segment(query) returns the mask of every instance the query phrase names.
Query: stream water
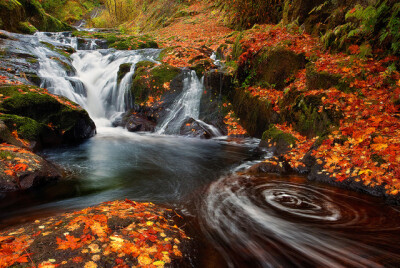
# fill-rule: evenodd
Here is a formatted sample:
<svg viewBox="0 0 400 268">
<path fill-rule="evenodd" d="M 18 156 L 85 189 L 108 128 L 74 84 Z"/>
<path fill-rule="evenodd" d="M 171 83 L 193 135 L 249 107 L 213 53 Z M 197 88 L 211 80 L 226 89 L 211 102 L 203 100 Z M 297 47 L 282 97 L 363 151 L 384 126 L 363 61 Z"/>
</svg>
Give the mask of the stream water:
<svg viewBox="0 0 400 268">
<path fill-rule="evenodd" d="M 130 133 L 121 128 L 111 128 L 111 122 L 129 107 L 129 87 L 136 63 L 142 60 L 156 61 L 159 50 L 119 51 L 97 48 L 95 43 L 71 55 L 73 72 L 68 73 L 60 62 L 49 57 L 53 53 L 38 41 L 55 42 L 77 47 L 77 41 L 63 34 L 37 34 L 37 43 L 28 50 L 39 59 L 42 84 L 54 93 L 63 95 L 78 103 L 87 110 L 96 123 L 98 134 L 93 138 L 80 145 L 47 150 L 43 152 L 44 157 L 68 170 L 68 178 L 56 184 L 23 193 L 0 193 L 0 226 L 4 227 L 41 217 L 90 206 L 105 201 L 127 198 L 138 201 L 149 201 L 175 208 L 185 216 L 182 225 L 195 240 L 192 265 L 200 267 L 398 267 L 400 263 L 400 213 L 398 208 L 387 205 L 375 198 L 314 183 L 308 182 L 303 178 L 274 176 L 262 177 L 241 176 L 234 173 L 259 160 L 260 155 L 254 152 L 258 142 L 254 139 L 229 140 L 225 137 L 204 140 L 164 134 L 177 134 L 178 125 L 188 116 L 197 120 L 199 100 L 203 88 L 202 81 L 192 72 L 187 72 L 182 94 L 170 108 L 170 113 L 159 126 L 156 134 Z M 121 63 L 133 63 L 130 71 L 117 85 L 117 72 Z"/>
</svg>

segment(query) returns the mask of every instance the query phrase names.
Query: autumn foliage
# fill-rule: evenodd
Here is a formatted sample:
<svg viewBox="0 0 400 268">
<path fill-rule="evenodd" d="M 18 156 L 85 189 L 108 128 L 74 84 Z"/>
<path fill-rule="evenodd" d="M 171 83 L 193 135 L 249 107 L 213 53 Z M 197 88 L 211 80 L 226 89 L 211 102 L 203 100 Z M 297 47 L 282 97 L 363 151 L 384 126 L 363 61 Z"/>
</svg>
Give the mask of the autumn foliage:
<svg viewBox="0 0 400 268">
<path fill-rule="evenodd" d="M 249 87 L 245 89 L 250 94 L 270 103 L 274 111 L 279 114 L 282 110 L 289 114 L 292 107 L 286 106 L 283 100 L 289 93 L 299 96 L 315 96 L 321 100 L 321 106 L 317 107 L 317 114 L 326 111 L 337 111 L 343 115 L 338 125 L 333 124 L 324 137 L 306 137 L 300 134 L 298 125 L 291 126 L 277 122 L 277 127 L 284 131 L 293 135 L 298 139 L 297 147 L 292 149 L 285 157 L 294 168 L 304 167 L 303 156 L 312 149 L 312 154 L 321 168 L 321 174 L 326 174 L 336 181 L 350 180 L 361 183 L 368 187 L 384 186 L 388 195 L 397 195 L 400 189 L 400 159 L 397 154 L 400 148 L 399 118 L 400 74 L 389 66 L 398 58 L 392 56 L 384 57 L 378 56 L 366 58 L 358 56 L 360 49 L 356 44 L 349 47 L 349 54 L 341 53 L 330 53 L 324 50 L 318 40 L 306 34 L 292 32 L 280 27 L 263 26 L 259 28 L 247 31 L 240 42 L 243 51 L 238 60 L 238 64 L 243 64 L 251 60 L 262 50 L 266 47 L 283 47 L 298 54 L 304 54 L 313 65 L 317 72 L 338 76 L 347 85 L 347 89 L 335 86 L 310 90 L 307 86 L 307 70 L 303 69 L 298 71 L 287 84 L 283 91 L 272 88 L 254 87 Z"/>
<path fill-rule="evenodd" d="M 158 207 L 150 203 L 139 203 L 126 200 L 120 201 L 106 202 L 94 207 L 87 208 L 83 210 L 41 220 L 37 220 L 33 223 L 14 228 L 0 233 L 0 267 L 8 267 L 14 265 L 21 267 L 84 267 L 88 268 L 101 267 L 164 267 L 182 258 L 182 246 L 188 239 L 183 231 L 176 226 L 171 219 L 175 214 L 170 210 Z"/>
</svg>

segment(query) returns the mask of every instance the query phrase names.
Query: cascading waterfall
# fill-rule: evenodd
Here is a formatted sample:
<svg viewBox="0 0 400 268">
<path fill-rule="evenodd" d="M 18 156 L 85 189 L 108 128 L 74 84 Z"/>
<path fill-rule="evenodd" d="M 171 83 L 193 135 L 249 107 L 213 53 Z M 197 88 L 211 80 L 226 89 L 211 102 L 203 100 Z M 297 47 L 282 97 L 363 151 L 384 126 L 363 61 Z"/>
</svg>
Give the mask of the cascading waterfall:
<svg viewBox="0 0 400 268">
<path fill-rule="evenodd" d="M 38 74 L 41 79 L 41 86 L 48 89 L 52 93 L 66 97 L 72 101 L 77 103 L 87 111 L 98 127 L 108 127 L 124 112 L 131 108 L 132 98 L 129 90 L 131 85 L 136 63 L 145 60 L 156 62 L 160 49 L 148 49 L 129 51 L 120 51 L 113 49 L 98 49 L 101 40 L 82 40 L 72 36 L 71 33 L 46 33 L 40 32 L 35 34 L 35 38 L 27 39 L 30 45 L 25 49 L 31 54 L 38 58 L 39 66 Z M 204 88 L 203 79 L 199 79 L 194 71 L 186 71 L 185 75 L 183 92 L 175 101 L 158 128 L 158 134 L 180 134 L 180 128 L 189 119 L 195 120 L 199 126 L 214 136 L 221 136 L 220 130 L 206 123 L 199 119 L 201 98 Z M 120 64 L 131 63 L 130 71 L 119 82 L 117 78 Z M 77 51 L 68 57 L 61 53 L 57 53 L 58 48 L 71 48 Z"/>
<path fill-rule="evenodd" d="M 157 131 L 160 134 L 178 134 L 181 127 L 184 122 L 189 119 L 192 118 L 196 121 L 203 127 L 210 131 L 214 136 L 221 136 L 220 131 L 215 127 L 204 122 L 199 119 L 200 111 L 200 104 L 202 93 L 204 89 L 204 77 L 200 80 L 197 76 L 195 71 L 186 72 L 183 84 L 183 91 L 181 95 L 177 98 L 170 109 L 168 114 L 159 127 Z"/>
<path fill-rule="evenodd" d="M 113 49 L 108 49 L 92 50 L 97 48 L 96 41 L 92 40 L 89 45 L 82 47 L 87 50 L 79 50 L 75 53 L 71 55 L 70 59 L 53 51 L 41 43 L 42 42 L 58 45 L 71 46 L 78 49 L 78 42 L 75 38 L 63 33 L 52 34 L 48 33 L 38 33 L 37 35 L 39 41 L 31 53 L 38 57 L 40 66 L 39 71 L 39 75 L 42 80 L 41 86 L 49 89 L 52 93 L 66 97 L 82 106 L 87 111 L 98 127 L 102 127 L 111 126 L 112 120 L 130 108 L 128 100 L 130 101 L 129 90 L 136 63 L 144 60 L 155 61 L 159 53 L 158 49 L 150 49 L 131 51 L 117 51 Z M 125 63 L 131 63 L 132 65 L 130 70 L 118 84 L 117 77 L 119 66 Z"/>
</svg>

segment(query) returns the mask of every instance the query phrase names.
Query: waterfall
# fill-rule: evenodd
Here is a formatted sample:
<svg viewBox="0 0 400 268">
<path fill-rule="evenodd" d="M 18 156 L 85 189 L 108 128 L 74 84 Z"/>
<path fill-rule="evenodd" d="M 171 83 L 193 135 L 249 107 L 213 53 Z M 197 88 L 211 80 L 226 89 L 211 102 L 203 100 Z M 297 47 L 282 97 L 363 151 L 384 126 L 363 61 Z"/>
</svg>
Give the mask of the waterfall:
<svg viewBox="0 0 400 268">
<path fill-rule="evenodd" d="M 185 72 L 185 77 L 183 83 L 183 91 L 181 95 L 176 99 L 172 106 L 169 110 L 167 115 L 158 128 L 157 132 L 160 134 L 179 134 L 180 129 L 185 122 L 187 120 L 191 118 L 198 122 L 201 126 L 211 132 L 215 136 L 220 136 L 221 134 L 219 130 L 213 126 L 208 124 L 204 122 L 199 119 L 200 111 L 200 104 L 202 93 L 204 89 L 204 77 L 200 80 L 197 76 L 195 71 Z"/>
<path fill-rule="evenodd" d="M 41 80 L 40 86 L 48 89 L 51 93 L 63 96 L 78 104 L 87 111 L 98 127 L 110 127 L 115 120 L 132 107 L 132 96 L 130 90 L 136 64 L 141 61 L 149 61 L 156 62 L 160 49 L 148 49 L 125 51 L 121 51 L 113 49 L 98 49 L 100 40 L 83 39 L 74 37 L 69 32 L 59 33 L 49 33 L 39 32 L 33 36 L 16 35 L 20 42 L 17 50 L 36 57 L 39 67 L 37 73 Z M 199 79 L 194 71 L 186 71 L 183 83 L 183 90 L 181 94 L 167 110 L 167 114 L 157 128 L 158 134 L 180 134 L 181 127 L 190 120 L 196 123 L 196 127 L 214 136 L 222 135 L 217 128 L 200 120 L 200 104 L 204 88 L 203 79 Z M 131 63 L 130 69 L 118 82 L 118 74 L 121 64 Z M 70 55 L 62 51 L 74 51 Z"/>
<path fill-rule="evenodd" d="M 39 69 L 38 73 L 42 80 L 41 87 L 45 87 L 52 93 L 64 96 L 77 103 L 87 111 L 98 127 L 107 126 L 111 126 L 112 120 L 127 110 L 130 106 L 128 100 L 131 100 L 129 91 L 133 74 L 135 69 L 135 64 L 145 60 L 154 62 L 159 53 L 159 49 L 149 49 L 130 51 L 118 51 L 114 49 L 97 49 L 96 40 L 92 40 L 79 50 L 68 57 L 55 52 L 47 46 L 43 42 L 58 46 L 70 46 L 78 49 L 78 43 L 77 38 L 71 37 L 69 33 L 36 33 L 37 40 L 30 52 L 38 58 L 39 62 Z M 130 71 L 123 78 L 119 84 L 117 78 L 119 66 L 125 63 L 132 63 Z"/>
</svg>

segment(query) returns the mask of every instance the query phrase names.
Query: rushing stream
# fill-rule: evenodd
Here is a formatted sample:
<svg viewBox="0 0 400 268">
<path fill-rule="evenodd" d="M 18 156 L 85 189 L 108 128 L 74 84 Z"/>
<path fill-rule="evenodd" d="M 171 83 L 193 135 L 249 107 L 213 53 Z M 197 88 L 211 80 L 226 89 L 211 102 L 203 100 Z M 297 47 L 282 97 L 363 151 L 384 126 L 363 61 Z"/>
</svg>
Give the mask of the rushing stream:
<svg viewBox="0 0 400 268">
<path fill-rule="evenodd" d="M 149 201 L 175 208 L 185 215 L 183 226 L 198 241 L 194 252 L 193 266 L 209 267 L 395 267 L 400 265 L 400 210 L 371 197 L 309 182 L 303 178 L 271 176 L 265 177 L 238 176 L 231 173 L 258 160 L 260 156 L 255 151 L 258 141 L 254 139 L 244 139 L 233 142 L 224 137 L 209 140 L 205 140 L 169 135 L 178 133 L 179 126 L 189 117 L 203 124 L 218 136 L 217 130 L 198 119 L 200 98 L 203 90 L 203 83 L 194 72 L 185 72 L 184 89 L 169 109 L 169 115 L 158 125 L 156 134 L 130 133 L 121 128 L 111 128 L 111 122 L 130 107 L 129 87 L 135 70 L 135 64 L 143 60 L 155 61 L 160 50 L 118 51 L 111 49 L 98 49 L 98 42 L 94 41 L 79 50 L 77 40 L 64 33 L 52 34 L 39 33 L 29 41 L 24 49 L 39 58 L 39 72 L 43 85 L 54 93 L 65 96 L 78 103 L 87 110 L 97 125 L 98 135 L 80 145 L 45 150 L 43 156 L 67 170 L 67 178 L 59 183 L 23 193 L 0 193 L 0 223 L 3 227 L 40 217 L 89 206 L 105 201 L 127 198 L 138 201 Z M 38 41 L 55 42 L 78 49 L 71 57 L 72 71 L 68 71 L 54 56 L 64 59 L 62 55 L 57 55 Z M 117 72 L 122 63 L 132 63 L 130 71 L 117 84 Z"/>
</svg>

